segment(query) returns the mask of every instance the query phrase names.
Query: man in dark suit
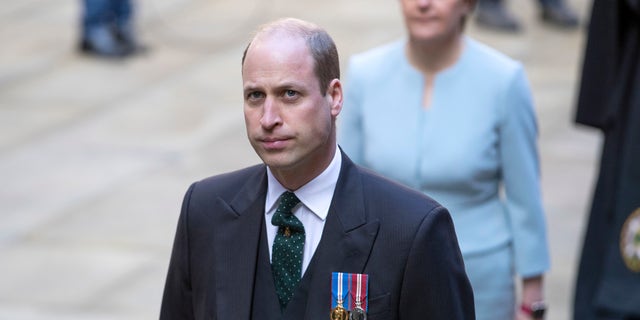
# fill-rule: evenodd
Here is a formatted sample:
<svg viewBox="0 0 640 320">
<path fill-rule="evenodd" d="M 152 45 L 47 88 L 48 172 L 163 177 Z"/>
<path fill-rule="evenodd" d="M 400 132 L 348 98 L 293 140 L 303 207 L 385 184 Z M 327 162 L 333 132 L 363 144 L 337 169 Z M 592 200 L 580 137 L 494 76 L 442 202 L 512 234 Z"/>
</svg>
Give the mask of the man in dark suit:
<svg viewBox="0 0 640 320">
<path fill-rule="evenodd" d="M 245 120 L 249 141 L 264 163 L 237 171 L 208 178 L 195 183 L 187 191 L 179 221 L 165 288 L 160 318 L 165 320 L 202 319 L 306 319 L 311 320 L 346 319 L 346 313 L 334 312 L 336 299 L 342 301 L 332 286 L 332 272 L 368 275 L 368 289 L 363 291 L 368 320 L 417 319 L 475 319 L 472 291 L 465 272 L 452 221 L 447 210 L 427 196 L 384 179 L 355 165 L 336 145 L 336 121 L 342 107 L 343 93 L 339 75 L 338 53 L 332 38 L 318 26 L 296 19 L 283 19 L 266 25 L 259 30 L 245 51 L 242 66 Z M 344 297 L 354 294 L 353 288 L 345 286 L 342 290 Z M 352 311 L 353 320 L 363 318 Z"/>
</svg>

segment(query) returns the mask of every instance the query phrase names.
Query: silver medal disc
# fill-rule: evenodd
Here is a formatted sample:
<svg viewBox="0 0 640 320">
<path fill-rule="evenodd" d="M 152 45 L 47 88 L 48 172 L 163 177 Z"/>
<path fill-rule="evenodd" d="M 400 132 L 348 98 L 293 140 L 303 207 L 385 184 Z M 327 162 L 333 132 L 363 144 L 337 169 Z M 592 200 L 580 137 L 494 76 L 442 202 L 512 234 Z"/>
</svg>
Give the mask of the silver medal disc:
<svg viewBox="0 0 640 320">
<path fill-rule="evenodd" d="M 367 319 L 365 310 L 359 307 L 355 307 L 350 313 L 350 320 L 365 320 Z"/>
</svg>

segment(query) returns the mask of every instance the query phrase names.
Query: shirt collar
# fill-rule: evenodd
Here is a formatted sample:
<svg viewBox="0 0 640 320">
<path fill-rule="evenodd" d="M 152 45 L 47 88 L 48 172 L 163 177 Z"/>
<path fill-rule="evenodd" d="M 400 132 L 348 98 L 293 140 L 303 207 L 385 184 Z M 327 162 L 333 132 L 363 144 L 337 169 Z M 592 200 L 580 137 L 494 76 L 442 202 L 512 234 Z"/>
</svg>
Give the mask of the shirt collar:
<svg viewBox="0 0 640 320">
<path fill-rule="evenodd" d="M 332 160 L 328 167 L 318 176 L 300 188 L 294 191 L 296 195 L 304 205 L 322 220 L 326 219 L 340 171 L 342 158 L 340 149 L 336 146 L 336 151 Z M 269 167 L 267 166 L 268 185 L 265 206 L 266 212 L 270 212 L 276 204 L 281 194 L 287 190 L 278 181 L 273 175 Z"/>
</svg>

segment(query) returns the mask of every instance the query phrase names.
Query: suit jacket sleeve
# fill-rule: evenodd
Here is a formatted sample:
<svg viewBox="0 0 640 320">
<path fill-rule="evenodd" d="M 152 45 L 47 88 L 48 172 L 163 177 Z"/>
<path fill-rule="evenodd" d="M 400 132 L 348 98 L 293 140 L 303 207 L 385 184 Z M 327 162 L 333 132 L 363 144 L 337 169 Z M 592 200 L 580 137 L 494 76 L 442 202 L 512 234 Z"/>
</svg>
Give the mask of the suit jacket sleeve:
<svg viewBox="0 0 640 320">
<path fill-rule="evenodd" d="M 408 279 L 403 284 L 399 309 L 399 319 L 429 319 L 434 320 L 475 319 L 474 299 L 471 286 L 466 275 L 464 264 L 459 248 L 452 220 L 447 210 L 440 206 L 432 210 L 421 223 L 409 254 L 404 279 Z"/>
<path fill-rule="evenodd" d="M 194 183 L 188 190 L 184 199 L 175 237 L 168 273 L 165 285 L 160 315 L 160 320 L 173 320 L 177 319 L 186 320 L 194 319 L 193 306 L 193 297 L 190 276 L 190 267 L 188 215 L 188 210 L 190 197 L 195 185 Z"/>
</svg>

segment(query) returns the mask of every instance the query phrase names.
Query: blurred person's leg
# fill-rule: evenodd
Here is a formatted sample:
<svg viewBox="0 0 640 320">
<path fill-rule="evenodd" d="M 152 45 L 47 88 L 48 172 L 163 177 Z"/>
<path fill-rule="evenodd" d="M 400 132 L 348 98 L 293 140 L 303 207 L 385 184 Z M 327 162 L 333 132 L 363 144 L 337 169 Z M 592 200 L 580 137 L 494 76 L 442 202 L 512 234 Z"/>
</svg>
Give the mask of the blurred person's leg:
<svg viewBox="0 0 640 320">
<path fill-rule="evenodd" d="M 475 19 L 478 25 L 488 28 L 501 31 L 512 32 L 518 32 L 521 28 L 520 24 L 514 16 L 506 9 L 502 0 L 479 0 L 478 2 Z"/>
<path fill-rule="evenodd" d="M 112 10 L 114 13 L 115 22 L 113 27 L 116 38 L 128 53 L 135 53 L 140 47 L 137 38 L 135 24 L 135 18 L 134 5 L 131 0 L 112 0 Z"/>
<path fill-rule="evenodd" d="M 112 29 L 114 12 L 113 13 L 111 0 L 83 0 L 84 9 L 82 26 L 83 26 L 80 44 L 80 48 L 84 53 L 109 57 L 119 57 L 125 54 L 123 46 L 117 41 Z"/>
<path fill-rule="evenodd" d="M 573 28 L 577 27 L 579 23 L 578 18 L 576 14 L 567 4 L 565 0 L 538 0 L 540 5 L 541 18 L 544 22 L 552 25 L 561 27 L 566 28 Z"/>
</svg>

